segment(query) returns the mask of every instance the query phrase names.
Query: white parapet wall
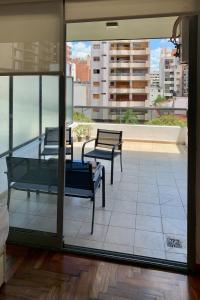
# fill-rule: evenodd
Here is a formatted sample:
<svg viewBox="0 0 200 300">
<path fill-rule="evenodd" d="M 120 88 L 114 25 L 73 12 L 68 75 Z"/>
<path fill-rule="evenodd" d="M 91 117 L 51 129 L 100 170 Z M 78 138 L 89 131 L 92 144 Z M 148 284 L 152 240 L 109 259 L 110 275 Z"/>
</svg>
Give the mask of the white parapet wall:
<svg viewBox="0 0 200 300">
<path fill-rule="evenodd" d="M 186 144 L 186 138 L 187 128 L 182 128 L 178 126 L 169 126 L 147 125 L 142 125 L 124 124 L 102 123 L 87 123 L 89 125 L 91 125 L 91 129 L 90 133 L 91 137 L 95 137 L 98 128 L 101 129 L 119 130 L 123 131 L 123 139 L 131 141 L 152 142 L 163 142 L 167 143 Z M 73 127 L 76 127 L 79 123 L 75 123 Z M 87 124 L 85 123 L 81 123 L 82 124 Z"/>
</svg>

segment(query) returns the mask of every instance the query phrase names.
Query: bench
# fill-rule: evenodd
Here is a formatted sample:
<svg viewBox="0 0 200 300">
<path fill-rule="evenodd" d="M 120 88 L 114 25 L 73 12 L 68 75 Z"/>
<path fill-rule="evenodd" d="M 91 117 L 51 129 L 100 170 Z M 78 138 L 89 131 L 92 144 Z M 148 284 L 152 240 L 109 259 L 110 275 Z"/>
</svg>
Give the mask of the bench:
<svg viewBox="0 0 200 300">
<path fill-rule="evenodd" d="M 58 159 L 50 159 L 48 160 L 42 159 L 15 157 L 6 157 L 7 167 L 8 191 L 8 209 L 10 204 L 11 192 L 12 189 L 24 191 L 28 192 L 28 197 L 30 197 L 30 192 L 53 194 L 58 194 Z M 93 234 L 95 207 L 95 195 L 102 181 L 102 207 L 105 207 L 105 169 L 101 164 L 97 164 L 96 168 L 94 169 L 91 163 L 76 162 L 67 160 L 65 164 L 65 196 L 85 198 L 89 198 L 93 201 L 91 234 Z"/>
</svg>

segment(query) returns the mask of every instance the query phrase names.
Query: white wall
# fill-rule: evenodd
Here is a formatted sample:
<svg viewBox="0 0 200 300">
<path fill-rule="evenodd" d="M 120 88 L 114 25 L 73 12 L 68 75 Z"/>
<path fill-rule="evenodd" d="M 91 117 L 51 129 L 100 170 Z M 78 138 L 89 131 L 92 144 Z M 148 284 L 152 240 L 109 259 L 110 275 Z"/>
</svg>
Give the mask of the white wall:
<svg viewBox="0 0 200 300">
<path fill-rule="evenodd" d="M 123 132 L 123 139 L 133 141 L 138 141 L 159 142 L 164 142 L 181 144 L 185 144 L 186 130 L 188 129 L 184 128 L 180 128 L 179 126 L 166 126 L 144 125 L 121 124 L 103 123 L 92 123 L 91 126 L 91 136 L 95 138 L 98 127 L 99 128 L 103 129 L 122 130 Z"/>
</svg>

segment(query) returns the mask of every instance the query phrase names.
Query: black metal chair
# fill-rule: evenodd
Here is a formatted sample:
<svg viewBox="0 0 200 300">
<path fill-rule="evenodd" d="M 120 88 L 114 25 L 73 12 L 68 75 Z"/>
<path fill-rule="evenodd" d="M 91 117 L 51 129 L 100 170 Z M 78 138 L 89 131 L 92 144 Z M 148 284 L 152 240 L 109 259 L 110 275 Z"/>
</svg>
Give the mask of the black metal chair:
<svg viewBox="0 0 200 300">
<path fill-rule="evenodd" d="M 30 198 L 30 192 L 53 194 L 58 194 L 58 159 L 52 159 L 47 160 L 43 159 L 26 158 L 16 157 L 6 157 L 7 167 L 8 191 L 8 209 L 10 203 L 11 193 L 11 189 L 26 191 Z M 93 234 L 95 207 L 95 195 L 102 179 L 102 207 L 105 207 L 105 169 L 101 164 L 97 164 L 96 168 L 93 170 L 91 163 L 73 162 L 70 160 L 66 161 L 65 172 L 65 195 L 73 197 L 88 198 L 93 201 L 92 217 L 91 234 Z"/>
<path fill-rule="evenodd" d="M 83 144 L 82 151 L 82 160 L 83 162 L 85 157 L 90 158 L 105 160 L 107 160 L 111 161 L 111 184 L 113 184 L 113 177 L 114 161 L 115 157 L 120 156 L 120 161 L 121 171 L 122 173 L 122 131 L 107 130 L 103 129 L 98 129 L 97 132 L 97 137 L 88 141 Z M 95 146 L 93 150 L 86 153 L 85 152 L 85 147 L 90 141 L 95 141 Z"/>
<path fill-rule="evenodd" d="M 45 130 L 44 144 L 44 148 L 41 154 L 44 158 L 47 156 L 54 156 L 59 154 L 59 147 L 58 149 L 59 141 L 59 129 L 55 127 L 46 127 Z M 71 156 L 71 160 L 73 160 L 73 140 L 71 128 L 66 128 L 66 147 L 65 154 Z"/>
<path fill-rule="evenodd" d="M 93 234 L 94 221 L 95 211 L 95 195 L 100 184 L 102 179 L 102 207 L 105 207 L 105 167 L 98 163 L 97 164 L 94 170 L 90 162 L 85 163 L 83 162 L 74 162 L 66 161 L 65 186 L 65 195 L 69 195 L 73 197 L 90 198 L 93 203 L 92 216 L 91 234 Z"/>
</svg>

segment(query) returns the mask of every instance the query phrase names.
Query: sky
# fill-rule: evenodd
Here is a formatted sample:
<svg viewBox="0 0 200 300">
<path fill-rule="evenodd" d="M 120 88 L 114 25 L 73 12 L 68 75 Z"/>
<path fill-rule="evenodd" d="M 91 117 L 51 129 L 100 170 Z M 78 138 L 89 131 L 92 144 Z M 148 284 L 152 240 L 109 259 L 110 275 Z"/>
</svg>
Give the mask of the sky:
<svg viewBox="0 0 200 300">
<path fill-rule="evenodd" d="M 168 39 L 150 39 L 150 51 L 151 49 L 150 56 L 150 64 L 151 72 L 154 71 L 158 71 L 159 69 L 159 65 L 160 53 L 162 48 L 168 48 L 173 49 L 174 46 L 170 43 Z M 72 45 L 72 57 L 74 58 L 78 57 L 79 58 L 84 58 L 91 54 L 91 42 L 88 41 L 84 42 L 80 41 L 78 42 L 68 43 L 71 47 Z"/>
</svg>

